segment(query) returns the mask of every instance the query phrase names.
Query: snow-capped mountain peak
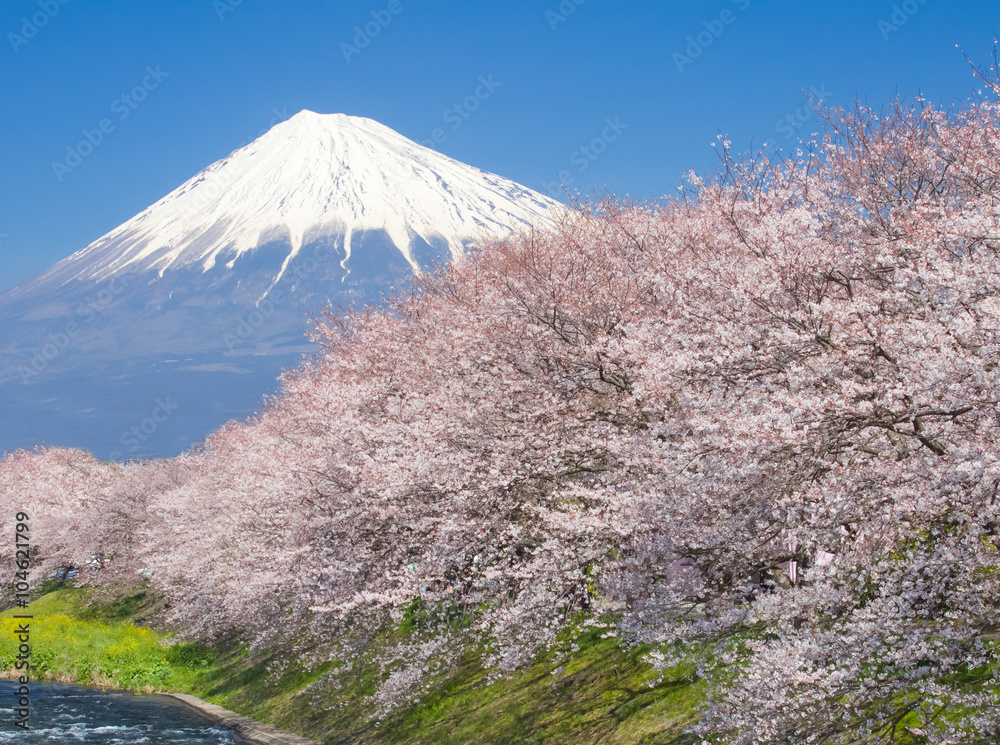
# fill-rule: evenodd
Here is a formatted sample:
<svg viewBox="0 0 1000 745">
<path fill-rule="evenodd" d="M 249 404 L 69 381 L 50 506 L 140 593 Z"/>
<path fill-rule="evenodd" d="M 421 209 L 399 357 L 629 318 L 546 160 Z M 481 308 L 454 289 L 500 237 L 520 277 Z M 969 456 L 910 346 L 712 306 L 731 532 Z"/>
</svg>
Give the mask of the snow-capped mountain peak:
<svg viewBox="0 0 1000 745">
<path fill-rule="evenodd" d="M 287 244 L 288 253 L 274 283 L 306 243 L 326 235 L 342 236 L 344 269 L 349 270 L 356 234 L 382 230 L 416 273 L 420 266 L 412 251 L 415 239 L 431 245 L 445 245 L 453 258 L 459 256 L 472 238 L 501 234 L 542 222 L 559 203 L 509 180 L 466 165 L 413 142 L 374 120 L 340 114 L 324 115 L 305 110 L 274 127 L 253 142 L 214 163 L 138 215 L 37 278 L 59 285 L 72 280 L 101 281 L 120 273 L 153 272 L 160 277 L 172 269 L 200 266 L 206 272 L 221 262 L 230 268 L 242 255 L 277 239 Z"/>
</svg>

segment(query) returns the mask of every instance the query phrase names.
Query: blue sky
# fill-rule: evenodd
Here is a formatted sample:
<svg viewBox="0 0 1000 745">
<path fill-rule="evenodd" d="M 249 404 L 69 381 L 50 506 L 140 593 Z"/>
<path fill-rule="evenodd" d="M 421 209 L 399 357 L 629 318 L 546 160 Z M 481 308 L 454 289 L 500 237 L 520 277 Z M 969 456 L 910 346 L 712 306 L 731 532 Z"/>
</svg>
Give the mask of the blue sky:
<svg viewBox="0 0 1000 745">
<path fill-rule="evenodd" d="M 787 144 L 812 131 L 803 91 L 820 92 L 834 105 L 858 98 L 875 105 L 918 94 L 945 105 L 967 98 L 977 88 L 961 53 L 986 64 L 1000 20 L 1000 8 L 994 0 L 841 0 L 832 3 L 803 0 L 507 0 L 500 2 L 397 0 L 4 0 L 0 6 L 0 89 L 5 113 L 0 119 L 0 290 L 28 278 L 122 223 L 199 171 L 303 108 L 371 117 L 418 141 L 431 140 L 445 154 L 536 189 L 558 189 L 559 177 L 573 191 L 604 190 L 648 200 L 673 191 L 686 170 L 711 171 L 716 163 L 711 141 L 723 131 L 740 150 L 769 142 Z M 88 135 L 97 145 L 79 147 Z"/>
</svg>

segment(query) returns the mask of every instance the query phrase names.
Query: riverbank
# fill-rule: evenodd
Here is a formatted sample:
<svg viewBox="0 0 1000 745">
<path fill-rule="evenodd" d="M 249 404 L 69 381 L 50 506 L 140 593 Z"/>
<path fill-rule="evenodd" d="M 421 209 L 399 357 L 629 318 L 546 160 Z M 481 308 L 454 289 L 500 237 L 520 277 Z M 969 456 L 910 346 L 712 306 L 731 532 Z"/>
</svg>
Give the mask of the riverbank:
<svg viewBox="0 0 1000 745">
<path fill-rule="evenodd" d="M 373 665 L 338 671 L 336 661 L 313 665 L 275 650 L 251 653 L 235 638 L 212 645 L 174 644 L 157 626 L 162 607 L 140 590 L 112 599 L 96 599 L 87 590 L 63 589 L 44 596 L 30 606 L 38 636 L 33 641 L 33 653 L 43 665 L 37 677 L 138 691 L 190 695 L 223 712 L 328 745 L 499 745 L 514 742 L 530 745 L 582 745 L 599 742 L 608 745 L 686 745 L 700 741 L 682 733 L 695 720 L 706 692 L 692 671 L 678 670 L 675 676 L 658 681 L 638 650 L 627 651 L 592 629 L 512 678 L 491 681 L 473 654 L 434 681 L 419 703 L 376 717 L 375 691 L 384 671 Z M 4 662 L 4 638 L 0 637 L 0 663 Z M 330 684 L 333 672 L 338 672 L 336 685 Z M 243 737 L 253 737 L 249 724 Z"/>
<path fill-rule="evenodd" d="M 275 728 L 271 726 L 248 718 L 188 694 L 178 693 L 168 693 L 169 696 L 210 717 L 213 721 L 230 730 L 248 745 L 320 745 L 320 743 Z"/>
</svg>

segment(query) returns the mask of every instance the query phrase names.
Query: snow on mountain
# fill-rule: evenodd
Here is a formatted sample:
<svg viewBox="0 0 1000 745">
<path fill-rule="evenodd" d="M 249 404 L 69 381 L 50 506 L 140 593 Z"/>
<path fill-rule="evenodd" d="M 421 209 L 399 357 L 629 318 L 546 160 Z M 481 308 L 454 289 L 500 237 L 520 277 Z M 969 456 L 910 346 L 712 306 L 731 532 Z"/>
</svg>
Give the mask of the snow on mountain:
<svg viewBox="0 0 1000 745">
<path fill-rule="evenodd" d="M 239 258 L 261 245 L 278 240 L 287 244 L 288 252 L 272 282 L 276 282 L 305 244 L 324 236 L 341 235 L 345 270 L 355 249 L 354 236 L 365 231 L 383 231 L 414 272 L 421 268 L 413 250 L 415 238 L 429 245 L 444 245 L 454 259 L 473 238 L 510 232 L 547 219 L 546 213 L 560 205 L 551 199 L 504 178 L 476 169 L 415 143 L 373 120 L 337 114 L 323 115 L 304 110 L 226 158 L 216 162 L 132 219 L 12 292 L 14 297 L 32 292 L 39 285 L 60 285 L 72 280 L 99 282 L 117 274 L 154 272 L 161 277 L 170 270 L 195 266 L 206 272 L 222 260 L 230 270 Z"/>
</svg>

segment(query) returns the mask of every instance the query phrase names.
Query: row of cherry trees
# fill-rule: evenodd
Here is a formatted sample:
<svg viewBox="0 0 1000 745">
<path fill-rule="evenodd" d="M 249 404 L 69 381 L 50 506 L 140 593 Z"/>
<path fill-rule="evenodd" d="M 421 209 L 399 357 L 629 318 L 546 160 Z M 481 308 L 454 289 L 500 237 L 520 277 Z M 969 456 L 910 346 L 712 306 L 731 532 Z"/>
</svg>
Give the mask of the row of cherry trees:
<svg viewBox="0 0 1000 745">
<path fill-rule="evenodd" d="M 567 214 L 555 228 L 488 244 L 474 257 L 431 277 L 388 309 L 316 318 L 313 335 L 325 353 L 282 378 L 282 392 L 254 422 L 229 424 L 209 439 L 204 451 L 164 462 L 106 465 L 77 450 L 16 453 L 0 463 L 3 501 L 30 510 L 43 573 L 98 560 L 106 570 L 86 574 L 94 581 L 140 574 L 171 598 L 175 623 L 198 636 L 240 629 L 261 644 L 287 644 L 346 659 L 365 654 L 374 636 L 422 603 L 441 619 L 392 655 L 380 701 L 392 706 L 418 695 L 427 673 L 450 663 L 460 645 L 483 641 L 484 663 L 503 673 L 524 665 L 574 619 L 612 614 L 623 640 L 655 643 L 654 664 L 667 669 L 685 654 L 716 687 L 700 731 L 739 743 L 889 742 L 903 726 L 936 742 L 995 742 L 1000 724 L 993 644 L 998 628 L 1000 309 L 1000 111 L 986 98 L 949 112 L 925 104 L 828 112 L 828 135 L 791 159 L 732 157 L 722 141 L 722 170 L 710 183 L 693 176 L 683 198 L 652 206 L 607 201 Z M 457 613 L 471 621 L 459 631 L 449 620 Z"/>
</svg>

